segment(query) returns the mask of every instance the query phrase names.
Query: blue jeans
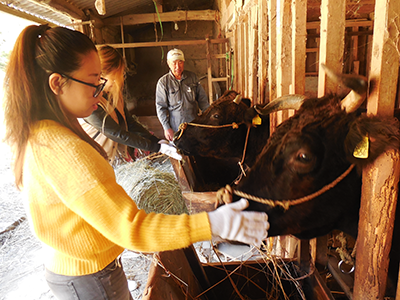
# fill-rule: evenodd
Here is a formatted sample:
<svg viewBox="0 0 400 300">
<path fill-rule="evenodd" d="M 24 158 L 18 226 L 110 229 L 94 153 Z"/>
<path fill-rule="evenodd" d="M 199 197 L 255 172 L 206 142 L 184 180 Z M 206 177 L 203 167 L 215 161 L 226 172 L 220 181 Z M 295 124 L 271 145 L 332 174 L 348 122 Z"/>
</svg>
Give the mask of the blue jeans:
<svg viewBox="0 0 400 300">
<path fill-rule="evenodd" d="M 131 294 L 128 288 L 127 280 L 121 264 L 120 258 L 117 258 L 102 270 L 92 274 L 80 276 L 67 276 L 56 274 L 46 269 L 45 276 L 48 284 L 51 290 L 58 300 L 132 300 Z"/>
</svg>

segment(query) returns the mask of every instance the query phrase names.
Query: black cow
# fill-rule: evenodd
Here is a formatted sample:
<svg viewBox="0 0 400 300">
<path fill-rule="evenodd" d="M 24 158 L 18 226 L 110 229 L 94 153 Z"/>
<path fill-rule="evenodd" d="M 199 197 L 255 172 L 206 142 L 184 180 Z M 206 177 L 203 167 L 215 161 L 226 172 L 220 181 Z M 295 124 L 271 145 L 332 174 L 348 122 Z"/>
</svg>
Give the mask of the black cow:
<svg viewBox="0 0 400 300">
<path fill-rule="evenodd" d="M 236 188 L 236 201 L 241 195 L 237 191 L 264 199 L 281 200 L 290 200 L 287 207 L 275 206 L 250 200 L 249 210 L 264 211 L 268 214 L 270 225 L 269 236 L 274 236 L 291 234 L 302 239 L 308 239 L 327 234 L 336 229 L 357 237 L 362 180 L 361 176 L 363 167 L 372 162 L 387 149 L 399 149 L 400 142 L 399 123 L 397 118 L 368 116 L 357 108 L 365 98 L 367 84 L 365 79 L 345 75 L 344 80 L 355 84 L 353 92 L 343 100 L 335 94 L 316 99 L 307 99 L 296 113 L 277 127 L 252 167 Z M 314 193 L 333 182 L 348 170 L 349 174 L 333 187 L 312 199 L 292 206 L 295 200 Z M 389 276 L 397 280 L 400 251 L 398 243 L 393 243 Z M 358 158 L 354 156 L 354 150 L 366 136 L 369 141 L 368 158 Z M 399 240 L 399 226 L 395 226 L 393 241 Z M 350 98 L 356 98 L 359 103 L 347 102 Z M 349 168 L 354 163 L 354 169 Z M 397 222 L 400 216 L 397 212 Z"/>
<path fill-rule="evenodd" d="M 245 115 L 251 104 L 249 99 L 241 99 L 239 94 L 235 91 L 226 91 L 224 94 L 199 116 L 186 126 L 181 124 L 181 130 L 176 134 L 174 142 L 177 147 L 186 154 L 191 155 L 198 155 L 206 157 L 211 157 L 219 159 L 234 158 L 237 162 L 241 161 L 245 145 L 247 130 L 250 123 L 245 121 Z M 248 144 L 248 149 L 245 160 L 246 164 L 250 159 L 253 163 L 256 156 L 261 150 L 269 136 L 269 117 L 265 115 L 259 126 L 251 128 Z M 220 127 L 221 125 L 227 127 Z"/>
<path fill-rule="evenodd" d="M 180 130 L 176 135 L 174 141 L 175 145 L 185 154 L 197 157 L 205 169 L 204 177 L 209 178 L 210 174 L 215 175 L 214 178 L 219 187 L 229 184 L 241 174 L 241 168 L 238 163 L 241 162 L 244 170 L 248 167 L 252 166 L 256 157 L 265 145 L 270 135 L 269 116 L 267 115 L 257 117 L 253 112 L 250 100 L 246 98 L 240 99 L 240 95 L 235 91 L 227 91 L 204 112 L 189 124 L 181 124 Z M 210 168 L 218 165 L 218 170 Z"/>
</svg>

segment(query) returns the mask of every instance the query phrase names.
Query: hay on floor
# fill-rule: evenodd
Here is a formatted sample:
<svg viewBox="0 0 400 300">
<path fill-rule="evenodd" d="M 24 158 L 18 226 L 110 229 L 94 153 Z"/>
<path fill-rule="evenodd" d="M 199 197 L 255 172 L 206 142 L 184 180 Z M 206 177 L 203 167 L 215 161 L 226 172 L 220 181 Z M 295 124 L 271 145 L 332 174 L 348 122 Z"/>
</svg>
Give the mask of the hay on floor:
<svg viewBox="0 0 400 300">
<path fill-rule="evenodd" d="M 121 165 L 115 169 L 117 181 L 134 201 L 139 208 L 144 210 L 148 213 L 152 212 L 168 214 L 177 214 L 188 213 L 185 202 L 182 196 L 182 192 L 175 177 L 170 161 L 164 157 L 154 158 L 149 157 L 138 160 L 134 162 Z"/>
</svg>

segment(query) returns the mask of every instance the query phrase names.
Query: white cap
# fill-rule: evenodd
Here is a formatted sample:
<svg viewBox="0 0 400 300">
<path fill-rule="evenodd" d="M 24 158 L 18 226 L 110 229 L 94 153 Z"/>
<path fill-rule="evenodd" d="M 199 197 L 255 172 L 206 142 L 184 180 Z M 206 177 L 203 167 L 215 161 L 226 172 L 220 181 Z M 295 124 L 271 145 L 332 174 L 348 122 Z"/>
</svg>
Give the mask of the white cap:
<svg viewBox="0 0 400 300">
<path fill-rule="evenodd" d="M 167 60 L 176 61 L 176 60 L 180 60 L 185 61 L 183 52 L 179 49 L 175 49 L 177 48 L 170 50 L 167 55 Z"/>
</svg>

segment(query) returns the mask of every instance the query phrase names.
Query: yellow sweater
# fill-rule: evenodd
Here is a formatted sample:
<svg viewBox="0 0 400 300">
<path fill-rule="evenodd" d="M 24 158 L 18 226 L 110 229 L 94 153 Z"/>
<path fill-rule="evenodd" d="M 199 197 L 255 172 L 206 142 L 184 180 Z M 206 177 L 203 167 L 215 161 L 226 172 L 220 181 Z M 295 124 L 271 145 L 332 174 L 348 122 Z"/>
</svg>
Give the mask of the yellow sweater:
<svg viewBox="0 0 400 300">
<path fill-rule="evenodd" d="M 139 210 L 133 201 L 116 182 L 113 168 L 109 164 L 98 152 L 68 129 L 53 121 L 40 121 L 31 134 L 26 151 L 23 174 L 23 190 L 26 197 L 29 210 L 28 214 L 35 233 L 39 239 L 52 249 L 45 266 L 52 272 L 70 276 L 90 274 L 101 270 L 118 256 L 125 248 L 138 251 L 148 252 L 180 249 L 198 241 L 211 239 L 211 230 L 207 214 L 181 215 L 146 214 L 143 210 Z"/>
</svg>

